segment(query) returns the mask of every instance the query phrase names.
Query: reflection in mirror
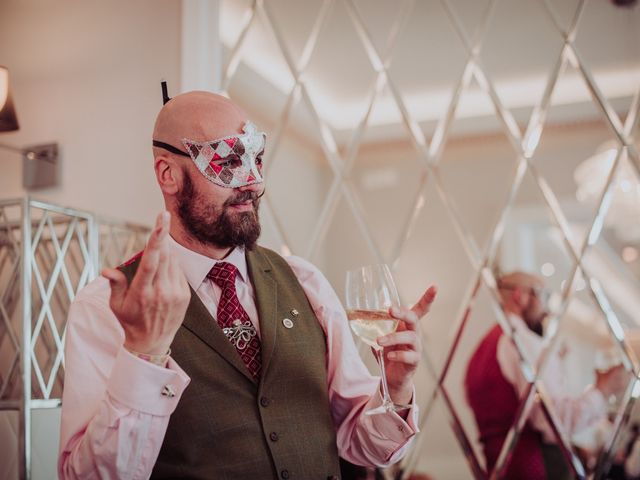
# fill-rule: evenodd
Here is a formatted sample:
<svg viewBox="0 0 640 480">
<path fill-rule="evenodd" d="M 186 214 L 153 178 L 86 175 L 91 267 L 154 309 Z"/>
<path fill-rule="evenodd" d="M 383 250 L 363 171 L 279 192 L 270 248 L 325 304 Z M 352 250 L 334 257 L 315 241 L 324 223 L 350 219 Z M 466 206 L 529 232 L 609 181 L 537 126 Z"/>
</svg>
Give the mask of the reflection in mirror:
<svg viewBox="0 0 640 480">
<path fill-rule="evenodd" d="M 534 152 L 532 162 L 536 170 L 553 193 L 564 215 L 574 218 L 580 216 L 587 225 L 596 212 L 613 166 L 616 150 L 620 148 L 616 133 L 610 126 L 609 121 L 592 97 L 588 85 L 578 70 L 566 61 L 560 71 L 546 111 L 546 120 Z M 624 107 L 617 110 L 613 115 L 624 113 L 629 107 L 628 102 Z M 571 107 L 567 106 L 568 95 L 572 95 L 575 100 Z M 577 232 L 581 242 L 585 235 L 586 231 Z M 579 111 L 579 116 L 571 121 L 566 121 L 572 116 L 576 115 L 575 111 Z"/>
<path fill-rule="evenodd" d="M 527 479 L 540 478 L 566 480 L 577 478 L 584 478 L 584 470 L 578 458 L 574 457 L 563 442 L 556 427 L 557 421 L 553 419 L 545 403 L 541 401 L 539 396 L 532 389 L 530 400 L 527 404 L 528 409 L 523 412 L 521 431 L 512 437 L 510 448 L 503 451 L 495 474 L 497 478 L 520 478 Z"/>
<path fill-rule="evenodd" d="M 624 123 L 628 113 L 628 106 L 640 83 L 640 43 L 637 36 L 640 19 L 640 8 L 610 8 L 610 2 L 585 2 L 580 18 L 575 40 L 575 47 L 580 58 L 588 72 L 592 77 L 598 89 L 611 107 L 619 115 L 620 123 Z M 600 35 L 606 25 L 615 25 L 615 28 L 607 29 L 607 35 Z"/>
<path fill-rule="evenodd" d="M 609 444 L 615 432 L 616 419 L 627 398 L 629 384 L 633 378 L 632 366 L 625 350 L 614 338 L 607 318 L 579 269 L 566 308 L 560 316 L 559 327 L 550 347 L 545 365 L 541 367 L 540 381 L 548 395 L 550 409 L 557 419 L 557 425 L 568 442 L 573 454 L 577 456 L 587 473 L 593 472 L 599 457 Z"/>
<path fill-rule="evenodd" d="M 450 362 L 446 366 L 443 388 L 451 402 L 450 408 L 460 421 L 461 427 L 471 448 L 470 453 L 488 476 L 495 468 L 499 455 L 505 444 L 507 434 L 517 417 L 517 413 L 523 400 L 523 391 L 514 387 L 513 383 L 503 372 L 518 366 L 520 362 L 520 356 L 510 337 L 510 328 L 493 294 L 486 286 L 482 285 L 470 303 L 468 312 L 457 336 Z M 502 358 L 506 352 L 507 358 Z"/>
<path fill-rule="evenodd" d="M 454 26 L 446 20 L 446 3 L 436 0 L 422 0 L 413 4 L 405 25 L 399 30 L 388 68 L 388 73 L 411 119 L 417 123 L 428 142 L 432 138 L 438 126 L 446 116 L 454 93 L 462 77 L 468 58 L 468 53 Z M 384 103 L 380 109 L 380 115 L 372 119 L 377 125 L 376 132 L 379 136 L 389 132 L 393 132 L 401 128 L 401 119 Z M 463 12 L 482 10 L 480 4 L 485 2 L 476 1 L 471 5 L 465 1 Z M 420 45 L 419 61 L 414 55 L 405 53 L 414 51 L 416 45 Z M 395 2 L 386 2 L 396 8 Z M 432 38 L 439 38 L 436 43 Z M 445 50 L 441 45 L 448 45 Z"/>
<path fill-rule="evenodd" d="M 399 240 L 407 221 L 407 213 L 411 212 L 426 175 L 421 154 L 415 147 L 409 132 L 401 122 L 392 128 L 381 128 L 376 123 L 376 118 L 383 118 L 391 112 L 399 119 L 401 114 L 387 86 L 376 97 L 358 148 L 352 161 L 352 166 L 349 175 L 353 187 L 362 205 L 364 216 L 373 236 L 376 240 L 384 258 L 393 260 Z M 396 215 L 380 215 L 387 209 L 399 213 Z M 349 151 L 345 147 L 345 161 L 349 161 Z"/>
<path fill-rule="evenodd" d="M 434 272 L 447 272 L 447 275 L 437 279 L 439 289 L 438 300 L 432 307 L 430 315 L 443 321 L 424 321 L 422 325 L 424 329 L 424 346 L 427 356 L 432 360 L 436 372 L 440 372 L 447 357 L 455 334 L 456 326 L 464 316 L 469 298 L 477 281 L 474 275 L 475 269 L 462 240 L 435 185 L 433 178 L 430 178 L 416 205 L 416 216 L 407 237 L 403 243 L 399 258 L 395 266 L 395 273 L 401 297 L 407 303 L 418 299 L 424 282 L 435 282 Z"/>
<path fill-rule="evenodd" d="M 624 479 L 631 478 L 637 478 L 640 474 L 640 404 L 637 400 L 640 393 L 640 380 L 636 380 L 632 388 L 632 398 L 624 413 L 620 427 L 612 444 L 610 449 L 600 458 L 596 473 L 596 478 Z"/>
<path fill-rule="evenodd" d="M 447 196 L 453 205 L 470 243 L 474 245 L 478 257 L 485 253 L 499 218 L 509 197 L 513 184 L 516 171 L 518 156 L 513 147 L 489 96 L 474 77 L 460 97 L 449 131 L 437 164 L 437 172 Z M 482 122 L 477 122 L 477 116 L 482 109 Z"/>
<path fill-rule="evenodd" d="M 290 109 L 287 122 L 278 125 L 279 130 L 270 138 L 271 142 L 267 144 L 266 169 L 265 178 L 267 183 L 266 196 L 277 218 L 279 230 L 286 233 L 287 245 L 291 252 L 297 255 L 310 255 L 309 247 L 316 233 L 316 226 L 328 198 L 332 177 L 331 169 L 311 107 L 304 99 L 300 98 Z M 313 177 L 313 182 L 301 181 Z M 323 255 L 319 251 L 318 258 Z"/>
<path fill-rule="evenodd" d="M 575 23 L 583 3 L 579 0 L 548 0 L 545 3 L 554 22 L 560 32 L 566 33 L 570 32 L 572 28 L 575 28 Z"/>
<path fill-rule="evenodd" d="M 557 306 L 574 263 L 570 249 L 570 245 L 558 223 L 557 211 L 551 210 L 537 180 L 531 172 L 527 170 L 512 203 L 502 221 L 503 234 L 499 244 L 494 269 L 503 273 L 515 271 L 521 271 L 540 278 L 550 295 L 551 306 Z M 572 235 L 573 245 L 577 242 Z"/>
<path fill-rule="evenodd" d="M 564 38 L 555 26 L 544 2 L 521 0 L 513 0 L 494 3 L 494 11 L 490 18 L 484 34 L 479 60 L 487 77 L 494 82 L 494 87 L 503 107 L 508 109 L 522 132 L 529 122 L 532 112 L 541 102 L 548 80 L 548 76 L 552 72 L 564 45 Z M 516 16 L 527 20 L 519 23 L 518 28 L 512 28 L 513 20 Z M 509 44 L 508 50 L 502 47 Z"/>
<path fill-rule="evenodd" d="M 346 144 L 366 112 L 370 102 L 371 92 L 377 77 L 360 35 L 355 26 L 355 21 L 350 12 L 351 6 L 350 2 L 332 2 L 305 71 L 303 79 L 310 98 L 337 144 Z M 345 81 L 345 66 L 348 66 L 349 82 Z M 388 19 L 389 23 L 393 21 L 392 17 Z M 333 32 L 342 32 L 335 36 Z"/>
<path fill-rule="evenodd" d="M 411 454 L 402 465 L 402 479 L 414 478 L 410 475 L 424 475 L 416 478 L 443 479 L 459 479 L 464 480 L 484 477 L 482 465 L 478 464 L 473 450 L 466 450 L 461 447 L 460 435 L 466 435 L 446 404 L 446 400 L 440 395 L 432 400 L 427 411 L 423 413 L 424 419 L 420 426 L 423 431 L 439 432 L 437 435 L 420 435 Z"/>
<path fill-rule="evenodd" d="M 273 129 L 277 124 L 277 120 L 284 107 L 288 95 L 295 83 L 293 76 L 287 65 L 286 59 L 274 34 L 263 12 L 253 6 L 239 2 L 223 1 L 221 11 L 221 34 L 223 46 L 224 58 L 222 85 L 224 91 L 244 108 L 251 106 L 251 114 L 271 119 Z M 273 132 L 265 130 L 268 135 Z M 254 87 L 260 85 L 260 90 Z"/>
<path fill-rule="evenodd" d="M 637 371 L 639 358 L 635 351 L 640 325 L 637 313 L 640 306 L 640 268 L 638 259 L 640 246 L 640 231 L 637 227 L 640 216 L 640 178 L 636 169 L 631 165 L 630 158 L 624 149 L 609 189 L 609 195 L 594 226 L 583 260 L 583 266 L 598 294 L 598 300 L 602 305 L 615 334 L 626 339 L 627 350 Z"/>
</svg>

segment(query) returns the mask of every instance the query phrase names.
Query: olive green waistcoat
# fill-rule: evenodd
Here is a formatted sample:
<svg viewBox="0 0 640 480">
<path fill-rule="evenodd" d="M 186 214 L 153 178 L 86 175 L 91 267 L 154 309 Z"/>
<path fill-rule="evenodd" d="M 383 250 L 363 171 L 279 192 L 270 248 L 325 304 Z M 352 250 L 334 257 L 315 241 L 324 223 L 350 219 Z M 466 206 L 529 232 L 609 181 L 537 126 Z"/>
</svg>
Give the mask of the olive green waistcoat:
<svg viewBox="0 0 640 480">
<path fill-rule="evenodd" d="M 260 380 L 255 382 L 235 350 L 193 290 L 184 321 L 171 346 L 172 357 L 192 379 L 172 416 L 151 478 L 231 479 L 317 479 L 338 478 L 339 472 L 335 430 L 331 418 L 328 397 L 326 341 L 324 333 L 296 276 L 283 258 L 268 249 L 257 247 L 246 255 L 250 280 L 254 289 L 260 324 L 262 370 Z M 135 261 L 121 268 L 128 278 L 132 278 L 139 262 Z M 286 328 L 282 322 L 286 318 L 293 320 L 293 328 Z M 295 308 L 297 317 L 291 313 Z"/>
</svg>

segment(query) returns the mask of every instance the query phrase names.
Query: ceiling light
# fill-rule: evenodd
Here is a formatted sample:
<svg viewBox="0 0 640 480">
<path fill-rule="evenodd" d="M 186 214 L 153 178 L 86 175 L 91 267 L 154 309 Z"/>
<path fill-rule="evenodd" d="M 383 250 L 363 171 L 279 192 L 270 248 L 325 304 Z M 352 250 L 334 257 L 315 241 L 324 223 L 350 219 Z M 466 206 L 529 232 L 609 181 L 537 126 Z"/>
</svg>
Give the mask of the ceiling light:
<svg viewBox="0 0 640 480">
<path fill-rule="evenodd" d="M 550 277 L 554 274 L 556 270 L 554 265 L 551 263 L 546 262 L 548 263 L 543 264 L 541 268 L 541 270 L 542 274 L 546 277 Z"/>
</svg>

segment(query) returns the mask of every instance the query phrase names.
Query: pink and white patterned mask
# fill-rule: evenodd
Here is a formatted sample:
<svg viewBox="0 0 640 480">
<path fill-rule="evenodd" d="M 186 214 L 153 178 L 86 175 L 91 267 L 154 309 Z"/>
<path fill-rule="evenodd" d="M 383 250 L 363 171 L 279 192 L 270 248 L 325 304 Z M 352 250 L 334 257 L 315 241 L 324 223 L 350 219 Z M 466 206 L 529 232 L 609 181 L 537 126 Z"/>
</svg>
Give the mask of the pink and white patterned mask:
<svg viewBox="0 0 640 480">
<path fill-rule="evenodd" d="M 264 182 L 262 174 L 262 158 L 266 141 L 266 133 L 258 132 L 256 126 L 248 120 L 243 127 L 243 134 L 229 136 L 214 140 L 199 142 L 187 139 L 182 139 L 183 144 L 187 151 L 186 153 L 166 143 L 154 140 L 153 145 L 177 154 L 190 157 L 200 172 L 209 180 L 215 184 L 223 187 L 235 188 Z"/>
</svg>

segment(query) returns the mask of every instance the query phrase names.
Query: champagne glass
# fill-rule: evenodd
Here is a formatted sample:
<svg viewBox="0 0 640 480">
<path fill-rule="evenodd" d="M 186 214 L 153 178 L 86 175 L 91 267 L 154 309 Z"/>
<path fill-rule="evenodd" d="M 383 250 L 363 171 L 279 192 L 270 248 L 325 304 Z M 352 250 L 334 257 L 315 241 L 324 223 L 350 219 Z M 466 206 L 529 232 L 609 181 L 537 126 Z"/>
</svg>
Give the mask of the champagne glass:
<svg viewBox="0 0 640 480">
<path fill-rule="evenodd" d="M 391 316 L 388 311 L 390 307 L 400 305 L 397 289 L 387 265 L 380 264 L 361 267 L 347 272 L 346 283 L 346 304 L 347 316 L 352 331 L 363 341 L 372 347 L 381 371 L 383 401 L 382 405 L 365 413 L 370 415 L 402 410 L 408 408 L 408 405 L 398 405 L 393 403 L 389 395 L 385 369 L 384 350 L 377 342 L 378 337 L 395 332 L 399 321 Z"/>
</svg>

